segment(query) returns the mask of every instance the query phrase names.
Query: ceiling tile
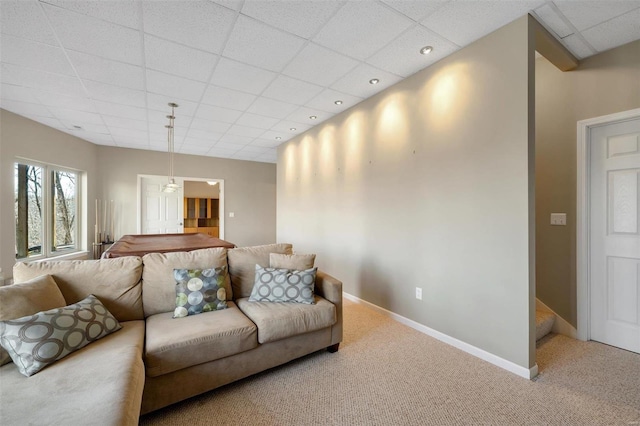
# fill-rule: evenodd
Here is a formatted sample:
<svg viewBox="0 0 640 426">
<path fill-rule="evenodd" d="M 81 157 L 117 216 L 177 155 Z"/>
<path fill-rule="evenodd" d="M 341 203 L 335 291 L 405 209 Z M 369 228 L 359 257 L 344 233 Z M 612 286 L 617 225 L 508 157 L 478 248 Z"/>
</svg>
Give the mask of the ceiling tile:
<svg viewBox="0 0 640 426">
<path fill-rule="evenodd" d="M 83 137 L 87 133 L 107 135 L 109 134 L 109 130 L 106 126 L 102 124 L 98 124 L 86 123 L 80 121 L 74 120 L 60 120 L 65 127 L 74 133 L 77 137 Z M 74 126 L 79 126 L 82 128 L 78 129 Z"/>
<path fill-rule="evenodd" d="M 237 152 L 231 156 L 231 158 L 239 160 L 251 161 L 255 159 L 256 158 L 258 154 L 254 153 L 238 151 L 239 152 Z"/>
<path fill-rule="evenodd" d="M 535 9 L 534 12 L 540 19 L 546 28 L 560 38 L 566 37 L 574 32 L 574 31 L 562 18 L 555 8 L 550 3 L 546 3 Z"/>
<path fill-rule="evenodd" d="M 218 144 L 231 144 L 244 146 L 252 142 L 256 138 L 252 137 L 230 134 L 226 134 L 219 140 Z"/>
<path fill-rule="evenodd" d="M 40 6 L 37 2 L 13 1 L 0 1 L 0 33 L 6 34 L 56 46 L 58 47 L 58 43 L 53 32 L 50 27 Z"/>
<path fill-rule="evenodd" d="M 417 25 L 396 39 L 377 53 L 368 59 L 368 62 L 380 68 L 403 77 L 407 77 L 449 55 L 459 49 L 456 45 L 434 33 L 421 25 Z M 433 46 L 433 51 L 427 55 L 420 54 L 420 49 L 425 46 Z"/>
<path fill-rule="evenodd" d="M 42 2 L 51 4 L 66 9 L 89 16 L 132 28 L 137 29 L 139 26 L 138 3 L 133 0 L 105 1 L 89 1 L 67 0 L 41 0 Z"/>
<path fill-rule="evenodd" d="M 110 135 L 85 134 L 83 138 L 95 144 L 110 146 L 111 146 L 115 145 L 115 143 Z"/>
<path fill-rule="evenodd" d="M 228 8 L 235 11 L 240 11 L 242 7 L 245 0 L 210 0 L 220 5 Z"/>
<path fill-rule="evenodd" d="M 121 141 L 125 139 L 132 141 L 137 141 L 137 143 L 148 143 L 149 139 L 147 132 L 143 130 L 139 130 L 123 128 L 119 127 L 110 127 L 110 131 L 112 135 L 116 141 Z"/>
<path fill-rule="evenodd" d="M 215 69 L 211 84 L 254 94 L 259 94 L 266 88 L 276 75 L 275 73 L 255 67 L 237 62 L 226 58 L 221 58 Z"/>
<path fill-rule="evenodd" d="M 175 111 L 176 120 L 185 123 L 185 117 L 194 117 L 198 106 L 198 103 L 186 100 L 181 97 L 150 93 L 147 93 L 147 97 L 148 109 L 154 111 L 154 116 L 163 117 L 159 122 L 164 123 L 167 121 L 165 116 L 171 112 L 171 108 L 167 105 L 171 102 L 178 104 L 178 106 Z M 151 122 L 152 118 L 150 113 L 149 119 Z M 162 114 L 157 114 L 158 111 Z M 158 123 L 158 120 L 153 121 Z"/>
<path fill-rule="evenodd" d="M 1 83 L 0 88 L 1 100 L 12 100 L 25 102 L 32 103 L 39 103 L 39 101 L 33 93 L 32 89 L 25 87 L 9 84 Z"/>
<path fill-rule="evenodd" d="M 65 125 L 58 120 L 54 118 L 47 117 L 33 116 L 26 116 L 26 118 L 28 118 L 32 120 L 53 128 L 56 129 L 66 129 Z"/>
<path fill-rule="evenodd" d="M 241 92 L 231 89 L 210 85 L 207 89 L 201 103 L 238 110 L 246 110 L 254 101 L 257 97 L 251 94 Z"/>
<path fill-rule="evenodd" d="M 100 115 L 96 113 L 89 112 L 79 111 L 72 109 L 57 107 L 49 107 L 49 109 L 53 115 L 57 118 L 62 121 L 67 121 L 83 123 L 90 124 L 95 124 L 100 125 L 104 124 Z"/>
<path fill-rule="evenodd" d="M 194 118 L 191 124 L 190 129 L 196 129 L 206 131 L 210 131 L 219 133 L 223 133 L 227 131 L 231 126 L 231 124 L 210 120 L 206 120 L 198 118 Z"/>
<path fill-rule="evenodd" d="M 207 154 L 209 156 L 219 157 L 224 158 L 228 158 L 236 152 L 237 152 L 237 149 L 230 148 L 216 147 L 215 146 L 209 150 Z"/>
<path fill-rule="evenodd" d="M 294 135 L 302 133 L 312 127 L 312 125 L 308 125 L 287 120 L 283 120 L 271 127 L 271 131 L 272 130 L 280 132 L 289 133 Z M 291 128 L 295 128 L 295 130 L 291 130 Z"/>
<path fill-rule="evenodd" d="M 263 147 L 267 148 L 271 148 L 279 146 L 282 142 L 282 140 L 269 139 L 257 138 L 252 141 L 250 145 Z"/>
<path fill-rule="evenodd" d="M 323 89 L 322 87 L 289 77 L 280 74 L 262 94 L 264 96 L 274 99 L 298 105 L 302 105 L 320 93 Z"/>
<path fill-rule="evenodd" d="M 257 137 L 264 132 L 264 129 L 260 129 L 252 127 L 237 125 L 237 124 L 230 127 L 228 131 L 229 134 L 251 138 Z"/>
<path fill-rule="evenodd" d="M 143 13 L 144 31 L 150 34 L 196 48 L 214 53 L 221 53 L 229 32 L 236 16 L 234 12 L 226 8 L 208 1 L 144 1 L 143 6 Z M 169 21 L 173 25 L 166 25 Z"/>
<path fill-rule="evenodd" d="M 138 31 L 118 25 L 49 5 L 43 4 L 44 9 L 50 21 L 64 48 L 101 56 L 110 59 L 137 65 L 142 64 L 142 58 L 141 39 Z"/>
<path fill-rule="evenodd" d="M 385 3 L 411 19 L 418 22 L 432 13 L 444 4 L 450 0 L 431 0 L 427 1 L 423 0 L 381 0 Z"/>
<path fill-rule="evenodd" d="M 185 143 L 191 139 L 202 141 L 217 141 L 223 136 L 223 132 L 216 132 L 200 130 L 194 128 L 190 128 L 185 139 Z"/>
<path fill-rule="evenodd" d="M 270 117 L 283 119 L 293 112 L 297 108 L 296 105 L 266 98 L 260 96 L 247 111 L 253 113 Z"/>
<path fill-rule="evenodd" d="M 146 107 L 145 93 L 142 91 L 129 89 L 92 81 L 84 81 L 84 86 L 86 87 L 88 94 L 91 98 L 108 102 L 141 107 Z"/>
<path fill-rule="evenodd" d="M 42 91 L 38 91 L 34 90 L 33 93 L 40 103 L 46 106 L 58 107 L 87 112 L 98 112 L 94 105 L 94 101 L 88 98 L 84 97 L 67 96 L 62 94 Z"/>
<path fill-rule="evenodd" d="M 320 28 L 335 12 L 340 7 L 342 3 L 338 1 L 308 1 L 286 0 L 251 0 L 245 2 L 242 11 L 243 14 L 255 18 L 272 26 L 307 39 L 316 33 Z"/>
<path fill-rule="evenodd" d="M 266 147 L 255 146 L 249 145 L 244 146 L 239 152 L 240 153 L 247 153 L 260 154 L 264 153 L 269 149 Z"/>
<path fill-rule="evenodd" d="M 149 35 L 145 35 L 144 43 L 146 67 L 152 69 L 198 81 L 207 82 L 210 77 L 218 58 L 217 55 L 188 47 L 171 42 Z"/>
<path fill-rule="evenodd" d="M 260 139 L 272 140 L 276 141 L 280 143 L 283 143 L 295 136 L 287 132 L 280 132 L 272 130 L 268 130 L 260 135 Z M 282 138 L 280 139 L 275 139 L 277 138 Z"/>
<path fill-rule="evenodd" d="M 304 44 L 304 40 L 300 38 L 283 32 L 253 19 L 240 15 L 229 38 L 224 50 L 224 56 L 245 63 L 273 71 L 280 71 L 289 63 Z"/>
<path fill-rule="evenodd" d="M 236 124 L 244 126 L 252 127 L 261 129 L 265 130 L 269 129 L 281 120 L 277 118 L 267 117 L 255 114 L 249 113 L 245 113 L 237 120 Z"/>
<path fill-rule="evenodd" d="M 581 33 L 585 38 L 593 47 L 599 51 L 604 51 L 629 42 L 640 39 L 640 8 L 591 28 Z"/>
<path fill-rule="evenodd" d="M 127 118 L 137 120 L 147 120 L 147 111 L 145 108 L 135 107 L 126 105 L 116 104 L 97 100 L 93 102 L 98 112 L 102 114 L 117 117 Z"/>
<path fill-rule="evenodd" d="M 447 3 L 423 20 L 422 25 L 460 46 L 464 46 L 501 27 L 524 15 L 530 10 L 534 9 L 542 4 L 544 0 L 530 0 L 510 1 L 487 0 L 483 1 L 452 1 Z"/>
<path fill-rule="evenodd" d="M 309 43 L 292 61 L 284 70 L 283 74 L 309 82 L 324 86 L 328 86 L 352 69 L 358 64 L 358 61 L 335 52 L 313 43 Z"/>
<path fill-rule="evenodd" d="M 106 59 L 80 52 L 68 51 L 68 55 L 78 74 L 84 80 L 90 80 L 122 87 L 138 90 L 144 89 L 144 80 L 142 68 L 138 66 Z"/>
<path fill-rule="evenodd" d="M 257 157 L 256 157 L 255 161 L 259 161 L 271 163 L 276 163 L 277 161 L 277 150 L 275 149 L 270 149 L 265 152 Z"/>
<path fill-rule="evenodd" d="M 24 67 L 2 63 L 0 69 L 0 74 L 4 83 L 44 90 L 74 96 L 83 97 L 85 93 L 79 79 L 75 77 L 51 73 Z"/>
<path fill-rule="evenodd" d="M 147 69 L 146 74 L 146 86 L 148 91 L 154 93 L 172 97 L 181 98 L 190 101 L 198 102 L 202 95 L 206 86 L 205 83 L 195 81 Z"/>
<path fill-rule="evenodd" d="M 352 106 L 353 106 L 362 101 L 362 98 L 343 93 L 330 89 L 326 89 L 311 101 L 306 104 L 307 107 L 330 112 L 335 114 L 345 110 Z M 341 100 L 342 104 L 338 105 L 334 104 L 336 100 Z"/>
<path fill-rule="evenodd" d="M 110 116 L 106 115 L 101 115 L 104 121 L 109 128 L 113 128 L 115 127 L 119 128 L 126 129 L 138 130 L 146 132 L 148 131 L 148 125 L 147 121 L 137 120 L 127 118 Z"/>
<path fill-rule="evenodd" d="M 370 56 L 413 24 L 411 20 L 397 12 L 377 3 L 357 1 L 346 3 L 338 12 L 322 29 L 312 40 L 317 43 L 342 53 L 361 60 Z"/>
<path fill-rule="evenodd" d="M 54 73 L 75 76 L 74 72 L 65 55 L 63 50 L 48 44 L 40 43 L 22 38 L 18 38 L 7 35 L 1 36 L 1 42 L 2 62 L 17 65 Z"/>
<path fill-rule="evenodd" d="M 42 105 L 10 100 L 0 99 L 0 107 L 11 112 L 21 115 L 30 116 L 30 115 L 42 117 L 47 117 L 51 118 L 54 117 L 47 107 Z"/>
<path fill-rule="evenodd" d="M 211 146 L 199 145 L 183 144 L 175 151 L 182 154 L 200 155 L 204 155 L 210 150 Z"/>
<path fill-rule="evenodd" d="M 199 118 L 210 120 L 214 120 L 229 123 L 235 123 L 242 114 L 242 112 L 240 111 L 214 106 L 207 105 L 201 104 L 198 109 L 195 116 Z"/>
<path fill-rule="evenodd" d="M 587 57 L 597 53 L 593 47 L 584 42 L 582 38 L 575 34 L 566 37 L 561 40 L 564 45 L 579 59 Z"/>
<path fill-rule="evenodd" d="M 226 141 L 226 136 L 225 138 L 214 145 L 215 150 L 216 149 L 222 149 L 230 151 L 236 152 L 246 146 L 246 144 L 241 144 L 229 142 Z"/>
<path fill-rule="evenodd" d="M 580 31 L 587 29 L 633 10 L 640 8 L 640 2 L 633 0 L 598 1 L 586 0 L 577 1 L 573 0 L 554 0 L 554 3 L 566 18 Z"/>
<path fill-rule="evenodd" d="M 329 118 L 332 114 L 326 112 L 315 108 L 300 107 L 287 116 L 286 119 L 291 121 L 308 125 L 314 126 L 324 121 Z M 311 115 L 317 117 L 316 119 L 310 119 Z"/>
<path fill-rule="evenodd" d="M 370 65 L 362 63 L 331 86 L 333 89 L 361 98 L 366 98 L 375 94 L 396 83 L 401 80 L 401 77 L 381 70 Z M 380 82 L 374 85 L 368 82 L 373 78 L 377 78 Z"/>
</svg>

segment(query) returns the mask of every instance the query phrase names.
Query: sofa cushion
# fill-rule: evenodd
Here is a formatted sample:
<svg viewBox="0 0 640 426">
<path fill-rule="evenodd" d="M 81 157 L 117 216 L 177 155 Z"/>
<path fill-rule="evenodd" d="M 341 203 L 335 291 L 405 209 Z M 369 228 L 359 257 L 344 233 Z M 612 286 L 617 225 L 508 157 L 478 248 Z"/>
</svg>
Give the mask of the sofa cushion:
<svg viewBox="0 0 640 426">
<path fill-rule="evenodd" d="M 174 319 L 171 312 L 156 314 L 147 317 L 145 360 L 147 376 L 155 377 L 178 370 L 229 356 L 252 349 L 257 347 L 257 328 L 237 307 L 233 302 L 228 301 L 228 309 L 203 313 L 199 315 Z"/>
<path fill-rule="evenodd" d="M 4 425 L 98 425 L 105 426 L 138 425 L 145 376 L 142 361 L 142 351 L 145 327 L 144 321 L 129 321 L 122 323 L 122 329 L 79 350 L 28 378 L 20 374 L 13 364 L 0 367 L 0 423 Z"/>
<path fill-rule="evenodd" d="M 90 296 L 75 304 L 60 308 L 56 308 L 24 317 L 0 322 L 0 344 L 8 352 L 19 371 L 27 377 L 31 376 L 47 366 L 82 348 L 92 342 L 102 338 L 120 329 L 121 325 L 106 309 L 102 303 L 93 295 Z"/>
<path fill-rule="evenodd" d="M 290 254 L 270 253 L 270 267 L 280 269 L 282 268 L 294 270 L 305 270 L 313 268 L 316 255 L 314 254 Z"/>
<path fill-rule="evenodd" d="M 226 291 L 224 287 L 224 282 L 227 275 L 226 271 L 228 267 L 224 266 L 219 268 L 199 269 L 174 269 L 174 277 L 176 281 L 176 305 L 173 316 L 175 318 L 179 318 L 204 312 L 208 312 L 227 308 L 226 299 Z"/>
<path fill-rule="evenodd" d="M 286 302 L 310 304 L 314 304 L 314 285 L 316 276 L 317 268 L 313 268 L 300 271 L 286 269 L 266 268 L 256 265 L 255 282 L 249 301 L 254 302 Z"/>
<path fill-rule="evenodd" d="M 138 320 L 144 318 L 142 307 L 142 288 L 140 284 L 140 279 L 142 271 L 142 260 L 138 257 L 122 257 L 111 259 L 67 261 L 48 261 L 25 263 L 18 263 L 14 266 L 13 273 L 14 281 L 18 283 L 26 281 L 41 275 L 48 274 L 53 277 L 66 301 L 65 305 L 76 303 L 91 294 L 95 295 L 115 317 L 119 321 Z"/>
<path fill-rule="evenodd" d="M 315 304 L 257 302 L 250 302 L 248 298 L 237 299 L 236 302 L 241 311 L 255 323 L 258 329 L 258 342 L 262 344 L 309 332 L 331 326 L 337 322 L 335 305 L 323 298 L 315 295 Z"/>
<path fill-rule="evenodd" d="M 145 255 L 142 259 L 144 266 L 142 277 L 144 312 L 145 317 L 163 312 L 173 312 L 176 306 L 176 294 L 174 274 L 173 269 L 203 269 L 227 266 L 226 248 L 211 248 L 187 252 L 153 253 Z M 232 291 L 228 276 L 225 280 L 225 290 L 227 300 L 232 300 Z"/>
<path fill-rule="evenodd" d="M 270 261 L 270 253 L 292 254 L 292 245 L 284 243 L 229 249 L 227 253 L 229 265 L 229 271 L 235 299 L 240 298 L 249 297 L 253 288 L 255 276 L 255 270 L 256 264 L 263 267 L 269 267 Z"/>
<path fill-rule="evenodd" d="M 7 286 L 0 286 L 0 321 L 9 320 L 19 318 L 39 312 L 65 306 L 67 304 L 56 283 L 50 275 L 42 275 L 24 283 Z M 2 348 L 0 348 L 0 366 L 12 361 L 10 355 Z"/>
</svg>

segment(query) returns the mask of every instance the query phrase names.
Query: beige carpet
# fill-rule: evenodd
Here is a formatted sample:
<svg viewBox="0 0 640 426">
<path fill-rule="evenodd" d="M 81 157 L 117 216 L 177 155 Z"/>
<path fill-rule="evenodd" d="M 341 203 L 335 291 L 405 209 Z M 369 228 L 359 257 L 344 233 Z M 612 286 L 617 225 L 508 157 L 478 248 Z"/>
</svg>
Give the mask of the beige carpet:
<svg viewBox="0 0 640 426">
<path fill-rule="evenodd" d="M 396 322 L 364 306 L 346 301 L 345 306 L 345 336 L 339 352 L 332 354 L 323 351 L 142 417 L 140 425 L 453 425 L 640 425 L 640 356 L 593 342 L 579 342 L 560 336 L 550 335 L 539 342 L 538 363 L 542 372 L 537 381 L 525 380 Z"/>
</svg>

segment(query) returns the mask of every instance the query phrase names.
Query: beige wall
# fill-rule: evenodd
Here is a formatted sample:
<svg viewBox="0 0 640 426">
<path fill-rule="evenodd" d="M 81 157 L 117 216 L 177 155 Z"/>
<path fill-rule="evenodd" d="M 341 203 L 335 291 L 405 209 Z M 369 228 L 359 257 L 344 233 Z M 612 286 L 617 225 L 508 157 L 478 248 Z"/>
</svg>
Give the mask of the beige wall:
<svg viewBox="0 0 640 426">
<path fill-rule="evenodd" d="M 225 227 L 225 239 L 239 246 L 266 244 L 275 242 L 276 206 L 276 164 L 177 154 L 174 161 L 175 175 L 183 177 L 224 179 Z M 100 146 L 98 150 L 100 160 L 98 189 L 104 199 L 113 200 L 120 220 L 115 233 L 117 237 L 126 234 L 135 234 L 137 230 L 137 182 L 138 174 L 149 175 L 167 175 L 167 152 L 147 151 L 113 147 Z M 234 212 L 235 218 L 228 217 L 228 212 Z M 128 212 L 120 216 L 118 211 Z"/>
<path fill-rule="evenodd" d="M 0 110 L 0 223 L 0 262 L 5 278 L 9 278 L 14 264 L 15 250 L 14 187 L 13 165 L 17 158 L 24 158 L 81 170 L 87 173 L 87 200 L 88 234 L 81 243 L 91 250 L 95 212 L 95 199 L 114 200 L 117 215 L 116 236 L 136 233 L 137 203 L 137 174 L 167 175 L 167 153 L 98 146 L 6 111 Z M 224 179 L 225 201 L 225 239 L 241 246 L 273 243 L 276 239 L 276 164 L 184 155 L 177 154 L 175 158 L 175 176 Z M 229 218 L 227 212 L 235 212 L 235 218 Z"/>
<path fill-rule="evenodd" d="M 220 185 L 210 185 L 206 182 L 202 181 L 184 181 L 184 197 L 195 198 L 219 198 L 219 189 Z"/>
<path fill-rule="evenodd" d="M 0 109 L 0 198 L 0 265 L 3 270 L 5 278 L 11 277 L 15 259 L 14 164 L 18 158 L 27 159 L 72 168 L 86 172 L 87 180 L 87 199 L 96 199 L 97 189 L 96 179 L 98 174 L 97 153 L 97 146 L 80 139 L 4 110 Z M 93 234 L 89 232 L 80 242 L 84 247 L 91 247 Z M 87 207 L 88 219 L 96 214 L 90 203 Z"/>
<path fill-rule="evenodd" d="M 577 121 L 640 107 L 640 40 L 583 60 L 576 70 L 562 73 L 543 58 L 536 61 L 536 219 L 537 297 L 574 326 L 577 322 L 576 299 L 576 155 Z M 549 226 L 551 212 L 567 212 L 567 227 Z"/>
<path fill-rule="evenodd" d="M 324 123 L 278 148 L 278 241 L 293 243 L 297 252 L 316 252 L 318 266 L 342 280 L 347 292 L 524 367 L 533 367 L 535 360 L 530 311 L 533 301 L 532 237 L 533 157 L 533 139 L 529 122 L 533 106 L 532 74 L 533 52 L 527 16 L 499 30 Z M 423 301 L 415 300 L 415 286 L 423 289 Z"/>
</svg>

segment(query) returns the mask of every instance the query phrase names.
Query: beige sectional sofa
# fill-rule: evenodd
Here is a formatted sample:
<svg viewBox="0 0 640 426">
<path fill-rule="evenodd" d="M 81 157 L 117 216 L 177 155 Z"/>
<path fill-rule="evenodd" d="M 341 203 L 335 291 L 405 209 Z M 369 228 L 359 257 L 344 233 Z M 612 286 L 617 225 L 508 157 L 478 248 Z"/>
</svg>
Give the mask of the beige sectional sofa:
<svg viewBox="0 0 640 426">
<path fill-rule="evenodd" d="M 46 424 L 81 424 L 122 425 L 137 424 L 139 415 L 147 413 L 322 349 L 336 350 L 342 338 L 342 282 L 318 270 L 315 286 L 315 304 L 248 302 L 256 264 L 269 267 L 269 253 L 291 253 L 292 247 L 288 243 L 226 250 L 221 248 L 194 251 L 86 261 L 50 261 L 15 264 L 14 281 L 18 283 L 49 275 L 54 279 L 67 304 L 75 303 L 93 293 L 120 322 L 123 328 L 67 356 L 28 378 L 20 374 L 12 362 L 0 367 L 0 417 L 3 425 Z M 180 318 L 172 318 L 176 300 L 173 268 L 207 268 L 228 266 L 230 279 L 225 283 L 228 308 Z"/>
</svg>

